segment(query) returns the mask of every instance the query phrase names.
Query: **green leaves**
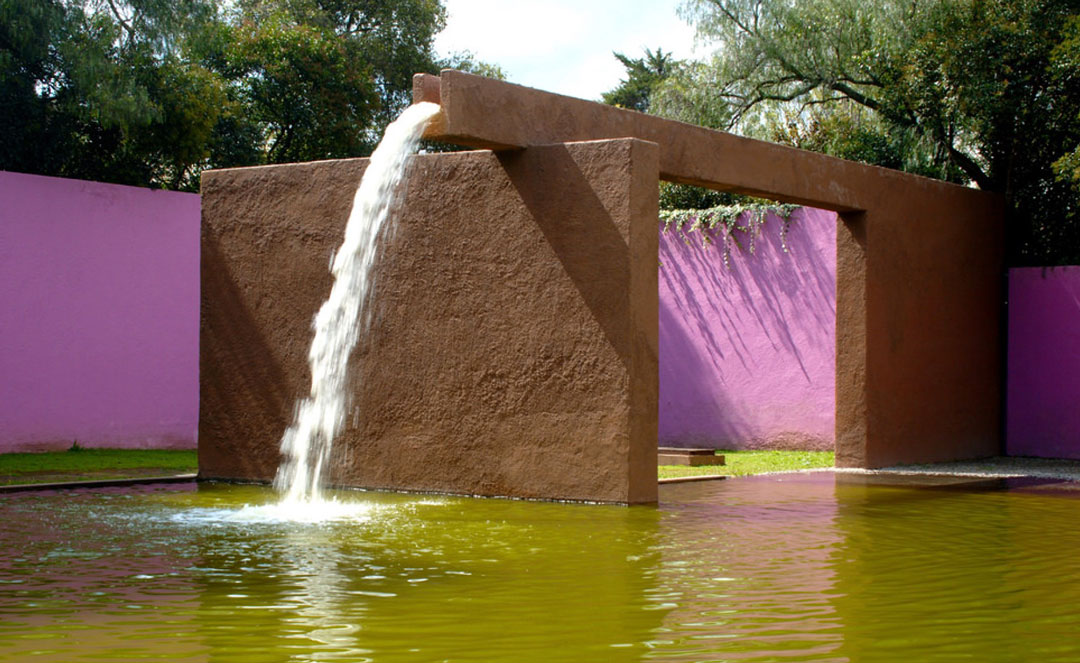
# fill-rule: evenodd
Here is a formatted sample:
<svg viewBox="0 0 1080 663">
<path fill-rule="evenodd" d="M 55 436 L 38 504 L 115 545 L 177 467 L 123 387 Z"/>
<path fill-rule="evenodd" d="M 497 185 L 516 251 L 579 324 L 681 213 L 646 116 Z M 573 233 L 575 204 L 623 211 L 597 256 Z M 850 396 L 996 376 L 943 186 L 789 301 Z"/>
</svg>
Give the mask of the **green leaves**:
<svg viewBox="0 0 1080 663">
<path fill-rule="evenodd" d="M 804 0 L 687 0 L 683 13 L 697 23 L 700 36 L 717 47 L 712 63 L 686 67 L 663 84 L 654 98 L 652 110 L 667 116 L 944 179 L 1005 194 L 1011 207 L 1010 260 L 1015 264 L 1080 263 L 1080 195 L 1076 186 L 1080 147 L 1080 8 L 1074 0 Z"/>
<path fill-rule="evenodd" d="M 247 20 L 236 28 L 232 47 L 227 56 L 238 96 L 261 129 L 265 161 L 273 163 L 359 155 L 370 149 L 367 133 L 373 121 L 377 98 L 372 68 L 358 55 L 356 45 L 337 37 L 332 30 L 314 25 L 296 23 L 283 14 L 276 14 L 259 23 Z"/>
<path fill-rule="evenodd" d="M 1061 90 L 1060 97 L 1064 99 L 1080 99 L 1080 16 L 1074 15 L 1067 18 L 1064 34 L 1064 39 L 1055 45 L 1050 55 L 1049 72 L 1056 86 Z M 1073 131 L 1072 142 L 1066 142 L 1064 146 L 1066 152 L 1052 164 L 1058 182 L 1071 185 L 1075 194 L 1080 197 L 1080 138 L 1076 135 L 1079 131 Z M 1080 105 L 1075 105 L 1072 109 L 1075 113 L 1070 119 L 1067 108 L 1063 109 L 1063 122 L 1070 122 L 1075 127 L 1080 126 Z"/>
<path fill-rule="evenodd" d="M 708 246 L 719 238 L 725 267 L 730 267 L 730 253 L 732 244 L 751 253 L 755 252 L 756 241 L 771 214 L 782 220 L 781 237 L 782 249 L 787 252 L 786 237 L 792 221 L 792 214 L 799 206 L 791 204 L 772 203 L 755 199 L 747 199 L 733 204 L 723 204 L 701 209 L 661 209 L 659 217 L 665 232 L 677 232 L 687 241 L 692 233 L 696 233 L 703 246 Z"/>
<path fill-rule="evenodd" d="M 652 94 L 682 63 L 671 58 L 672 53 L 664 53 L 662 49 L 658 49 L 654 52 L 646 48 L 645 57 L 634 59 L 620 53 L 613 54 L 625 67 L 628 76 L 616 88 L 602 95 L 603 103 L 641 112 L 648 112 Z"/>
<path fill-rule="evenodd" d="M 163 0 L 0 0 L 0 123 L 0 169 L 197 191 L 199 173 L 205 168 L 368 155 L 384 126 L 410 102 L 412 73 L 438 70 L 441 63 L 432 50 L 433 37 L 445 24 L 445 10 L 436 0 Z"/>
</svg>

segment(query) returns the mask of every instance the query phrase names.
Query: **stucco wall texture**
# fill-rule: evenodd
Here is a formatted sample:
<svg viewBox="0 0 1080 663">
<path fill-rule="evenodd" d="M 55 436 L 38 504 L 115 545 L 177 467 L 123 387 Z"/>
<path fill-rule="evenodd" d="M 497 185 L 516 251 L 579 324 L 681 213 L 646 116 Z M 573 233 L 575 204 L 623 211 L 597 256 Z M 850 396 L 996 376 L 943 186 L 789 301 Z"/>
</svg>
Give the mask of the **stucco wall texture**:
<svg viewBox="0 0 1080 663">
<path fill-rule="evenodd" d="M 640 503 L 656 501 L 657 325 L 657 148 L 634 138 L 536 147 L 499 155 L 486 151 L 416 156 L 400 215 L 377 264 L 372 323 L 350 363 L 353 416 L 335 443 L 330 483 L 359 487 L 520 497 Z M 306 358 L 311 339 L 311 320 L 330 289 L 329 258 L 341 240 L 353 195 L 367 160 L 343 160 L 203 173 L 200 464 L 202 478 L 269 480 L 278 468 L 280 438 L 291 420 L 295 401 L 311 387 Z"/>
<path fill-rule="evenodd" d="M 1022 268 L 1009 270 L 1009 288 L 1006 450 L 1008 455 L 1080 459 L 1080 321 L 1080 266 L 1047 268 Z"/>
<path fill-rule="evenodd" d="M 719 243 L 703 246 L 699 232 L 661 231 L 659 242 L 659 445 L 735 449 L 774 448 L 832 450 L 835 440 L 836 213 L 802 207 L 793 213 L 785 238 L 783 220 L 773 214 L 753 237 L 737 231 L 738 244 L 731 242 L 727 266 Z"/>
<path fill-rule="evenodd" d="M 0 172 L 0 341 L 0 452 L 63 449 L 77 441 L 81 446 L 129 448 L 195 448 L 198 412 L 199 196 L 100 183 Z"/>
</svg>

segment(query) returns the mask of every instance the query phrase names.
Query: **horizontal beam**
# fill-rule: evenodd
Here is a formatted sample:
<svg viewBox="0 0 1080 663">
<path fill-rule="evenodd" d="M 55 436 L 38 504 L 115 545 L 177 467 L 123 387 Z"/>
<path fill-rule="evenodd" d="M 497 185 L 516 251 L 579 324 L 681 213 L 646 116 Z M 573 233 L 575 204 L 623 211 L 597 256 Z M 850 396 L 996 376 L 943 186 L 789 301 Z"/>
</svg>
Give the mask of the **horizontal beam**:
<svg viewBox="0 0 1080 663">
<path fill-rule="evenodd" d="M 597 103 L 446 69 L 438 76 L 418 73 L 414 78 L 414 102 L 427 101 L 441 104 L 443 110 L 424 134 L 428 138 L 481 149 L 511 149 L 551 143 L 634 137 L 660 145 L 660 179 L 843 212 L 862 211 L 874 206 L 883 187 L 911 187 L 913 195 L 926 195 L 928 189 L 963 189 L 954 185 L 883 168 L 871 166 Z"/>
</svg>

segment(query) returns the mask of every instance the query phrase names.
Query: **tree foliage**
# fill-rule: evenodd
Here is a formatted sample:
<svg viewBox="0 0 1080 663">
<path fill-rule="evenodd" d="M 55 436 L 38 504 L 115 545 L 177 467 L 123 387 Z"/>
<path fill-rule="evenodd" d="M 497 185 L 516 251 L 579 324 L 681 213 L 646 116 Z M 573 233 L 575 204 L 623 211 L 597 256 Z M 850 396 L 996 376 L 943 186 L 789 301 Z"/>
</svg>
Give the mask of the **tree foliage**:
<svg viewBox="0 0 1080 663">
<path fill-rule="evenodd" d="M 641 112 L 648 112 L 652 93 L 680 66 L 681 62 L 673 59 L 671 53 L 665 53 L 661 47 L 654 52 L 646 47 L 644 58 L 632 58 L 617 52 L 613 55 L 625 67 L 627 75 L 616 88 L 602 95 L 603 103 Z"/>
<path fill-rule="evenodd" d="M 653 111 L 674 117 L 962 183 L 1005 194 L 1012 210 L 1010 248 L 1013 263 L 1080 262 L 1080 206 L 1076 187 L 1080 152 L 1080 45 L 1077 0 L 799 0 L 687 0 L 684 15 L 696 23 L 701 37 L 717 46 L 712 61 L 684 68 L 664 84 L 654 99 Z"/>
<path fill-rule="evenodd" d="M 117 182 L 179 184 L 188 165 L 199 158 L 200 148 L 195 144 L 210 132 L 224 96 L 224 86 L 213 73 L 183 61 L 185 35 L 213 16 L 214 7 L 199 0 L 141 0 L 124 5 L 115 0 L 80 3 L 51 0 L 0 0 L 0 118 L 5 130 L 0 138 L 0 169 L 100 179 Z"/>
<path fill-rule="evenodd" d="M 654 95 L 680 76 L 684 76 L 688 69 L 699 65 L 674 59 L 660 48 L 654 52 L 646 47 L 644 58 L 632 58 L 617 52 L 613 54 L 625 68 L 626 76 L 616 87 L 602 95 L 603 103 L 640 112 L 650 112 Z M 714 209 L 733 205 L 753 203 L 754 199 L 736 194 L 716 191 L 692 185 L 660 182 L 659 207 L 666 212 Z M 707 126 L 714 125 L 696 118 L 696 123 Z"/>
<path fill-rule="evenodd" d="M 498 69 L 476 62 L 467 54 L 440 60 L 433 51 L 432 41 L 446 20 L 440 0 L 135 0 L 0 0 L 0 169 L 158 187 L 197 190 L 199 173 L 206 168 L 368 155 L 383 129 L 410 101 L 412 73 L 454 65 L 498 75 Z"/>
</svg>

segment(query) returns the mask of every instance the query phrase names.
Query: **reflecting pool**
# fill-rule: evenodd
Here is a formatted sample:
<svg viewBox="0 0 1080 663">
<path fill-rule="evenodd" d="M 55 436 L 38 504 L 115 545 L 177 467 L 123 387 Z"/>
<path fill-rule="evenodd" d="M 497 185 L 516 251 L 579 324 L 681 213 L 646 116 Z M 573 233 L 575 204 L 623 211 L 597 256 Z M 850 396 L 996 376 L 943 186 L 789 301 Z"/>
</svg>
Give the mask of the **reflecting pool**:
<svg viewBox="0 0 1080 663">
<path fill-rule="evenodd" d="M 208 484 L 0 496 L 0 661 L 162 660 L 175 661 L 903 661 L 1080 661 L 1080 501 L 1069 485 L 982 483 L 919 488 L 876 484 L 864 478 L 820 473 L 661 486 L 660 508 L 582 505 L 371 493 L 340 493 L 337 518 L 317 523 L 280 520 L 263 506 L 277 497 L 265 488 Z"/>
</svg>

